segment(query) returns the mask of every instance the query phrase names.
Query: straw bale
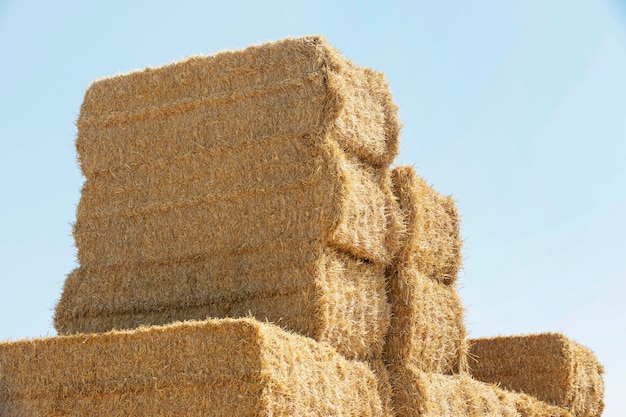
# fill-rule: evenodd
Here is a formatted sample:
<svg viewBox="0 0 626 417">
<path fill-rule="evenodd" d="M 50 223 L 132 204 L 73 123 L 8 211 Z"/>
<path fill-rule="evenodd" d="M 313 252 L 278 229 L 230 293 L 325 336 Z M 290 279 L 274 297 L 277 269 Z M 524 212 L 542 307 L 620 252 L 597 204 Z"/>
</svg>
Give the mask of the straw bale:
<svg viewBox="0 0 626 417">
<path fill-rule="evenodd" d="M 410 365 L 391 368 L 390 374 L 394 390 L 394 404 L 397 417 L 549 417 L 573 417 L 567 410 L 542 402 L 528 395 L 509 392 L 490 384 L 486 384 L 473 379 L 468 374 L 446 375 L 423 372 Z"/>
<path fill-rule="evenodd" d="M 319 245 L 329 244 L 356 256 L 386 265 L 397 247 L 397 215 L 390 201 L 390 179 L 385 170 L 372 168 L 345 154 L 337 146 L 331 144 L 323 148 L 294 137 L 282 140 L 259 141 L 249 147 L 218 157 L 202 153 L 175 161 L 154 163 L 112 174 L 99 174 L 85 183 L 74 229 L 79 262 L 83 265 L 107 265 L 192 256 L 210 251 L 218 256 L 244 245 L 258 246 L 277 240 L 295 239 L 306 240 L 316 239 Z M 295 245 L 292 250 L 300 252 L 301 246 Z"/>
<path fill-rule="evenodd" d="M 508 389 L 526 393 L 545 401 L 570 410 L 575 416 L 588 417 L 601 415 L 604 405 L 604 386 L 602 376 L 604 369 L 591 350 L 575 342 L 560 334 L 552 333 L 546 333 L 522 336 L 500 337 L 470 340 L 470 367 L 475 378 L 486 382 L 497 383 Z"/>
<path fill-rule="evenodd" d="M 415 173 L 414 167 L 406 166 L 399 166 L 392 170 L 394 190 L 402 209 L 407 226 L 407 231 L 396 260 L 398 264 L 407 263 L 411 265 L 416 265 L 420 272 L 426 276 L 446 284 L 450 284 L 455 281 L 462 262 L 461 251 L 460 226 L 459 217 L 452 198 L 440 195 Z"/>
<path fill-rule="evenodd" d="M 198 56 L 157 68 L 151 68 L 96 81 L 87 89 L 78 122 L 77 148 L 82 171 L 88 177 L 97 172 L 117 169 L 144 163 L 149 160 L 168 159 L 204 148 L 239 146 L 265 136 L 311 134 L 313 141 L 333 140 L 369 164 L 380 167 L 389 165 L 398 152 L 399 123 L 397 117 L 397 106 L 392 102 L 388 86 L 381 73 L 353 65 L 319 35 L 273 42 L 236 51 L 223 52 L 212 56 Z M 185 114 L 194 112 L 205 115 L 202 126 L 184 123 Z"/>
<path fill-rule="evenodd" d="M 348 361 L 330 347 L 307 338 L 285 332 L 275 326 L 248 319 L 238 320 L 227 319 L 173 324 L 169 326 L 144 328 L 133 331 L 71 336 L 0 343 L 0 415 L 8 417 L 105 416 L 160 416 L 185 415 L 228 416 L 380 416 L 382 411 L 375 377 L 365 364 Z"/>
<path fill-rule="evenodd" d="M 240 264 L 232 265 L 221 257 L 181 259 L 177 262 L 159 262 L 117 266 L 79 267 L 68 276 L 62 296 L 56 308 L 55 327 L 60 334 L 102 332 L 114 329 L 127 329 L 145 325 L 164 324 L 179 320 L 202 319 L 209 317 L 243 317 L 250 315 L 262 320 L 268 320 L 293 331 L 333 345 L 340 353 L 349 358 L 367 359 L 381 356 L 389 323 L 390 309 L 386 294 L 386 282 L 383 268 L 327 248 L 319 255 L 312 251 L 294 254 L 288 246 L 276 241 L 266 252 L 256 251 L 237 253 Z"/>
<path fill-rule="evenodd" d="M 454 285 L 444 285 L 423 275 L 416 267 L 405 266 L 388 276 L 389 298 L 392 308 L 392 317 L 384 352 L 386 363 L 391 366 L 405 364 L 410 364 L 424 372 L 452 373 L 466 368 L 466 330 L 464 324 L 464 309 Z"/>
</svg>

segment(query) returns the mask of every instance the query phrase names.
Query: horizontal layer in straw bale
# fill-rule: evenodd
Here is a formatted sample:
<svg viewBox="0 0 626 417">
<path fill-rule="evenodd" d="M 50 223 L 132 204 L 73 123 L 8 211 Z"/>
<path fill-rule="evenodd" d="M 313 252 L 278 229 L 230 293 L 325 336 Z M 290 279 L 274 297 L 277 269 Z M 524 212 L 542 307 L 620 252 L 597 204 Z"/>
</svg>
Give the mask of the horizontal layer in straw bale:
<svg viewBox="0 0 626 417">
<path fill-rule="evenodd" d="M 392 169 L 394 192 L 398 199 L 407 224 L 407 230 L 395 263 L 401 264 L 406 263 L 417 266 L 421 273 L 430 278 L 449 284 L 455 281 L 462 261 L 459 217 L 452 198 L 441 196 L 416 174 L 413 168 L 409 166 L 402 166 Z"/>
<path fill-rule="evenodd" d="M 219 146 L 232 146 L 241 141 L 253 141 L 260 137 L 282 134 L 299 135 L 310 132 L 313 141 L 333 140 L 368 163 L 377 166 L 388 166 L 397 154 L 399 126 L 396 107 L 391 100 L 388 86 L 380 73 L 354 66 L 320 37 L 313 36 L 274 42 L 206 57 L 194 57 L 175 63 L 96 81 L 87 90 L 79 117 L 77 145 L 81 167 L 87 178 L 97 172 L 117 169 L 160 159 L 168 159 L 204 148 Z M 198 109 L 206 115 L 203 126 L 182 124 L 179 118 Z M 211 126 L 207 136 L 196 131 Z M 304 87 L 310 84 L 318 87 L 311 90 Z M 222 114 L 222 107 L 229 110 Z M 141 128 L 142 123 L 150 129 Z"/>
<path fill-rule="evenodd" d="M 380 416 L 382 412 L 375 377 L 365 364 L 348 361 L 330 347 L 307 338 L 287 333 L 275 326 L 248 319 L 231 321 L 227 319 L 187 323 L 94 335 L 81 335 L 0 343 L 0 413 L 3 417 L 118 416 L 142 415 L 149 416 L 193 415 L 214 416 L 319 416 L 324 415 L 347 416 Z"/>
<path fill-rule="evenodd" d="M 466 331 L 464 323 L 464 309 L 454 285 L 444 285 L 423 275 L 416 267 L 403 266 L 388 276 L 388 295 L 392 310 L 392 317 L 385 347 L 385 362 L 390 365 L 410 364 L 425 372 L 451 373 L 466 369 Z"/>
<path fill-rule="evenodd" d="M 240 264 L 231 264 L 222 257 L 193 258 L 170 262 L 107 267 L 81 267 L 68 276 L 61 299 L 56 309 L 55 326 L 60 334 L 102 332 L 114 329 L 126 329 L 146 325 L 163 324 L 179 320 L 202 319 L 209 317 L 244 317 L 251 314 L 261 320 L 268 320 L 293 331 L 333 345 L 345 356 L 350 358 L 367 359 L 381 356 L 389 321 L 390 308 L 386 296 L 386 284 L 383 268 L 353 258 L 327 248 L 321 255 L 305 248 L 304 257 L 289 251 L 289 245 L 274 243 L 263 251 L 241 252 L 232 257 L 240 260 Z"/>
<path fill-rule="evenodd" d="M 487 382 L 500 384 L 504 388 L 529 394 L 547 402 L 569 409 L 576 416 L 585 417 L 600 416 L 604 407 L 604 386 L 602 376 L 604 369 L 592 351 L 560 334 L 551 333 L 533 335 L 474 339 L 470 341 L 470 367 L 475 378 Z"/>
<path fill-rule="evenodd" d="M 389 372 L 394 390 L 394 404 L 397 417 L 573 417 L 567 410 L 542 402 L 528 395 L 509 392 L 490 384 L 486 384 L 473 379 L 468 374 L 446 375 L 423 372 L 412 366 L 392 367 Z"/>
<path fill-rule="evenodd" d="M 167 259 L 213 252 L 223 252 L 246 245 L 258 245 L 276 240 L 298 238 L 318 241 L 320 245 L 330 244 L 358 257 L 387 264 L 398 245 L 397 210 L 391 204 L 391 179 L 387 171 L 369 167 L 349 158 L 334 145 L 322 148 L 293 137 L 260 140 L 252 146 L 217 157 L 209 153 L 200 152 L 192 157 L 133 168 L 113 174 L 100 174 L 86 181 L 78 209 L 74 235 L 81 265 L 113 264 Z"/>
</svg>

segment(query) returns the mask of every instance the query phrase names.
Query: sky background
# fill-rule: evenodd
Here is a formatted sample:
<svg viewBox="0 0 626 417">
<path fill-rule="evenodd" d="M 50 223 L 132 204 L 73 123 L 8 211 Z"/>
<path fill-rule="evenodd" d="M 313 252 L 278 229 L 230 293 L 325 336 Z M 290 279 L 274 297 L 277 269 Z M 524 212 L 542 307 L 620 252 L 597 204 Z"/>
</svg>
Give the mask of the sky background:
<svg viewBox="0 0 626 417">
<path fill-rule="evenodd" d="M 77 265 L 71 230 L 83 180 L 75 161 L 75 123 L 86 88 L 97 78 L 168 63 L 195 54 L 207 54 L 291 36 L 322 34 L 356 64 L 385 72 L 404 125 L 398 163 L 415 165 L 417 172 L 443 194 L 451 194 L 458 201 L 464 240 L 464 269 L 460 278 L 460 292 L 467 310 L 467 327 L 472 337 L 558 331 L 593 349 L 606 368 L 606 417 L 622 417 L 626 408 L 626 301 L 626 0 L 417 1 L 389 2 L 228 2 L 148 1 L 67 2 L 0 1 L 0 341 L 55 334 L 51 318 L 66 275 Z"/>
</svg>

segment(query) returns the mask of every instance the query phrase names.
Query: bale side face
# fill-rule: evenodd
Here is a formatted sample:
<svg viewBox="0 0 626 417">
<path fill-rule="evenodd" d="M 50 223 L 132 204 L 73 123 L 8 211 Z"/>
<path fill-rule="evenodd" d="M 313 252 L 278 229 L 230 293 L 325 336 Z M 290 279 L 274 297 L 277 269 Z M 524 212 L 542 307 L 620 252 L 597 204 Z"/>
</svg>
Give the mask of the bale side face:
<svg viewBox="0 0 626 417">
<path fill-rule="evenodd" d="M 476 358 L 469 363 L 474 378 L 491 383 L 497 383 L 508 389 L 527 393 L 547 402 L 566 408 L 577 416 L 591 417 L 600 415 L 604 407 L 604 388 L 602 376 L 603 368 L 592 351 L 574 342 L 559 334 L 548 333 L 534 335 L 477 339 L 470 340 L 470 357 Z"/>
<path fill-rule="evenodd" d="M 347 62 L 339 71 L 327 74 L 327 81 L 329 88 L 339 97 L 343 97 L 343 105 L 332 127 L 331 136 L 336 141 L 345 149 L 349 150 L 363 160 L 376 167 L 387 167 L 397 155 L 398 149 L 400 125 L 397 114 L 398 108 L 392 101 L 389 87 L 382 73 L 377 72 L 370 69 L 357 67 Z"/>
<path fill-rule="evenodd" d="M 244 250 L 261 250 L 265 246 L 277 241 L 292 245 L 291 250 L 300 252 L 302 246 L 317 237 L 323 235 L 324 221 L 332 218 L 326 214 L 320 200 L 328 194 L 312 183 L 256 195 L 245 195 L 238 198 L 213 201 L 203 199 L 165 204 L 131 216 L 121 216 L 81 219 L 73 226 L 80 265 L 86 266 L 109 266 L 203 256 L 224 256 L 234 267 L 239 261 L 231 254 Z"/>
<path fill-rule="evenodd" d="M 388 276 L 389 288 L 388 296 L 392 307 L 392 318 L 385 347 L 385 362 L 391 366 L 402 365 L 412 365 L 425 372 L 452 373 L 464 369 L 466 365 L 466 331 L 464 323 L 464 309 L 454 285 L 445 285 L 424 276 L 414 267 L 403 267 Z"/>
<path fill-rule="evenodd" d="M 453 200 L 449 197 L 441 196 L 416 174 L 413 168 L 409 166 L 401 166 L 392 169 L 392 176 L 394 187 L 394 192 L 398 199 L 407 225 L 406 235 L 396 259 L 398 265 L 406 264 L 416 265 L 419 271 L 426 276 L 448 285 L 455 281 L 462 261 L 461 253 L 460 224 L 458 215 Z"/>
<path fill-rule="evenodd" d="M 381 411 L 374 375 L 364 364 L 347 361 L 332 349 L 306 338 L 286 333 L 276 327 L 251 320 L 209 320 L 209 321 L 139 329 L 135 331 L 63 337 L 0 344 L 0 410 L 3 416 L 115 416 L 142 415 L 159 416 L 174 415 L 241 416 L 266 415 L 302 416 L 325 415 L 350 416 L 354 415 L 379 416 Z"/>
<path fill-rule="evenodd" d="M 157 263 L 125 266 L 80 268 L 68 276 L 61 299 L 56 309 L 55 326 L 59 333 L 64 334 L 107 331 L 112 329 L 133 328 L 143 325 L 164 324 L 180 320 L 203 319 L 209 317 L 243 317 L 252 315 L 261 320 L 268 320 L 296 332 L 333 345 L 346 357 L 364 359 L 381 356 L 389 321 L 390 308 L 387 301 L 385 276 L 382 268 L 327 248 L 318 256 L 314 247 L 303 248 L 304 257 L 294 256 L 291 249 L 277 242 L 266 255 L 262 252 L 240 253 L 240 262 L 233 270 L 218 257 L 189 259 L 176 263 Z"/>
<path fill-rule="evenodd" d="M 377 378 L 365 363 L 347 360 L 328 345 L 318 343 L 311 339 L 289 334 L 274 326 L 266 326 L 268 330 L 264 331 L 263 356 L 264 369 L 271 372 L 265 391 L 266 400 L 268 404 L 265 416 L 351 416 L 382 417 L 383 411 L 378 391 Z"/>
<path fill-rule="evenodd" d="M 542 402 L 528 395 L 512 393 L 498 388 L 494 385 L 482 383 L 473 379 L 468 374 L 448 375 L 422 372 L 413 366 L 390 368 L 390 375 L 395 394 L 394 399 L 395 408 L 397 417 L 531 417 L 573 417 L 567 410 Z"/>
</svg>

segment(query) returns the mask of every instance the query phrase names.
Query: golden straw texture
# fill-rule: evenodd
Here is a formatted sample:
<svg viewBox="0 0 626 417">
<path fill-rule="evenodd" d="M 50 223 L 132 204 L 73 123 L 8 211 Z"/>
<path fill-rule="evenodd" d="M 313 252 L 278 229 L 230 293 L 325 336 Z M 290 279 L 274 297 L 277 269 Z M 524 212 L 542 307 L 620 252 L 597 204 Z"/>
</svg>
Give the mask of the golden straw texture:
<svg viewBox="0 0 626 417">
<path fill-rule="evenodd" d="M 174 263 L 153 263 L 138 265 L 88 268 L 82 267 L 72 272 L 67 278 L 63 296 L 56 308 L 55 327 L 62 334 L 97 332 L 156 324 L 164 324 L 178 320 L 201 319 L 209 317 L 240 317 L 252 315 L 262 320 L 266 319 L 298 333 L 329 343 L 348 358 L 368 359 L 381 356 L 389 321 L 390 309 L 386 294 L 386 282 L 383 268 L 356 259 L 328 248 L 318 255 L 310 251 L 295 259 L 288 246 L 275 244 L 266 257 L 257 251 L 240 253 L 240 262 L 233 269 L 219 257 L 187 259 Z"/>
<path fill-rule="evenodd" d="M 398 199 L 407 225 L 407 231 L 395 263 L 415 265 L 422 274 L 445 284 L 452 284 L 457 278 L 457 274 L 462 262 L 461 251 L 460 226 L 459 217 L 452 198 L 441 196 L 416 174 L 414 169 L 409 166 L 399 166 L 392 170 L 394 193 Z"/>
<path fill-rule="evenodd" d="M 385 360 L 388 365 L 412 365 L 425 372 L 451 373 L 466 369 L 466 331 L 464 323 L 464 309 L 454 285 L 445 285 L 426 277 L 414 266 L 403 266 L 389 275 L 389 298 L 392 308 L 392 317 L 385 347 Z"/>
<path fill-rule="evenodd" d="M 382 406 L 383 414 L 384 417 L 396 417 L 393 407 L 393 389 L 390 378 L 389 373 L 385 364 L 382 359 L 374 359 L 367 362 L 376 377 L 378 382 L 378 391 Z"/>
<path fill-rule="evenodd" d="M 248 319 L 236 320 L 224 319 L 139 329 L 134 331 L 28 340 L 0 344 L 0 416 L 11 417 L 104 416 L 108 417 L 137 415 L 146 416 L 198 415 L 207 416 L 381 416 L 382 410 L 375 377 L 365 364 L 346 360 L 332 348 L 301 336 L 286 333 L 277 327 Z"/>
<path fill-rule="evenodd" d="M 542 400 L 569 409 L 576 417 L 589 417 L 601 415 L 604 407 L 604 386 L 602 376 L 604 369 L 591 350 L 572 341 L 560 334 L 551 333 L 533 335 L 474 339 L 470 341 L 470 366 L 473 376 L 479 380 L 502 385 L 504 388 L 530 394 Z"/>
<path fill-rule="evenodd" d="M 573 417 L 567 410 L 542 402 L 528 395 L 509 392 L 498 388 L 493 385 L 482 383 L 473 379 L 468 374 L 446 375 L 423 372 L 409 365 L 390 369 L 390 374 L 394 391 L 395 412 L 397 417 Z"/>
</svg>

